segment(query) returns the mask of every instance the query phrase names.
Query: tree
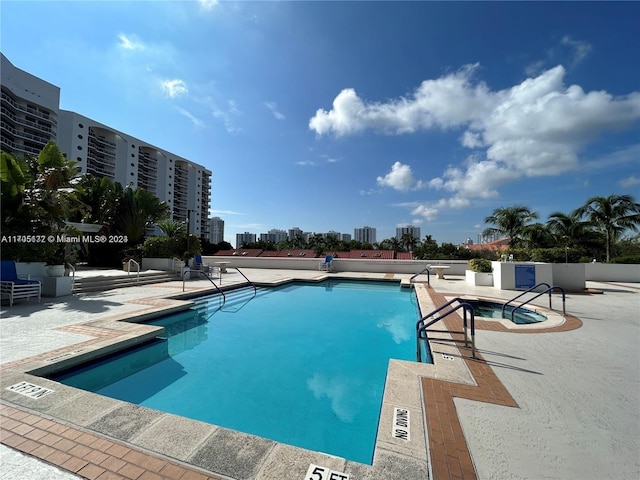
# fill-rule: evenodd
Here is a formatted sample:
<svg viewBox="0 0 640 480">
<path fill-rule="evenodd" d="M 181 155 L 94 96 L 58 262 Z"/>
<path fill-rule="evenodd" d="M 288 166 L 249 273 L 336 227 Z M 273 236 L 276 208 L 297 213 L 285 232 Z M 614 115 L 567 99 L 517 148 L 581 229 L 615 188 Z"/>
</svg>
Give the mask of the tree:
<svg viewBox="0 0 640 480">
<path fill-rule="evenodd" d="M 535 224 L 526 225 L 522 228 L 521 233 L 522 240 L 525 244 L 527 248 L 550 248 L 556 246 L 557 243 L 555 237 L 547 227 L 547 226 L 541 223 L 533 223 Z"/>
<path fill-rule="evenodd" d="M 492 215 L 485 218 L 485 223 L 496 225 L 485 229 L 484 233 L 499 233 L 509 237 L 511 246 L 516 246 L 520 243 L 522 238 L 523 228 L 531 221 L 539 217 L 536 212 L 531 212 L 526 206 L 513 206 L 509 207 L 498 208 L 493 211 Z"/>
<path fill-rule="evenodd" d="M 585 233 L 585 224 L 581 220 L 579 216 L 574 213 L 567 215 L 561 212 L 553 212 L 548 217 L 546 224 L 549 231 L 554 235 L 557 244 L 562 244 L 565 246 L 571 247 L 579 244 L 583 238 Z"/>
<path fill-rule="evenodd" d="M 409 251 L 407 252 L 413 251 L 419 242 L 419 238 L 418 240 L 412 233 L 404 233 L 401 238 L 400 243 L 405 249 L 405 251 Z"/>
<path fill-rule="evenodd" d="M 598 196 L 589 198 L 585 204 L 574 212 L 575 215 L 585 219 L 591 227 L 603 233 L 605 237 L 606 257 L 606 261 L 610 262 L 611 248 L 613 242 L 621 236 L 626 230 L 637 231 L 640 224 L 640 204 L 636 202 L 631 195 L 618 195 L 612 194 L 606 197 Z"/>
<path fill-rule="evenodd" d="M 186 225 L 182 222 L 175 221 L 171 220 L 164 220 L 157 222 L 157 225 L 164 234 L 169 237 L 176 236 L 186 235 L 187 231 Z"/>
<path fill-rule="evenodd" d="M 165 219 L 169 216 L 169 208 L 166 202 L 162 202 L 152 193 L 142 188 L 133 189 L 129 187 L 125 188 L 120 192 L 121 187 L 119 183 L 115 183 L 119 199 L 114 220 L 114 225 L 117 231 L 122 234 L 127 236 L 130 244 L 140 243 L 144 238 L 146 229 L 150 226 L 159 221 Z"/>
</svg>

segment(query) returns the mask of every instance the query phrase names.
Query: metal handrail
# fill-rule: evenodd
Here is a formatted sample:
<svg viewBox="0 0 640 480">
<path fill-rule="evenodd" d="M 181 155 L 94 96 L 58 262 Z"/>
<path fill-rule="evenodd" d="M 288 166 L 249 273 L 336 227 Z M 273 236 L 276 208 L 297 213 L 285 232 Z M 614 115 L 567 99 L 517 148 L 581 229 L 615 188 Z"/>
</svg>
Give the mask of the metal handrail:
<svg viewBox="0 0 640 480">
<path fill-rule="evenodd" d="M 475 315 L 473 307 L 469 303 L 465 302 L 460 298 L 456 297 L 440 307 L 421 318 L 416 324 L 416 357 L 418 362 L 422 362 L 422 357 L 420 347 L 420 339 L 428 340 L 426 333 L 428 328 L 435 323 L 443 319 L 461 308 L 464 310 L 463 319 L 463 331 L 437 330 L 437 332 L 456 333 L 463 333 L 465 346 L 469 346 L 469 338 L 467 332 L 467 326 L 470 325 L 471 335 L 471 354 L 472 358 L 476 358 L 475 351 Z M 451 308 L 441 315 L 424 324 L 425 320 L 449 306 L 455 302 L 460 302 L 457 306 Z M 467 319 L 467 311 L 470 315 L 470 323 Z M 431 331 L 436 332 L 436 329 Z"/>
<path fill-rule="evenodd" d="M 552 288 L 549 284 L 542 282 L 530 288 L 506 302 L 502 307 L 501 315 L 504 319 L 504 313 L 507 306 L 509 304 L 513 301 L 516 300 L 526 294 L 542 286 L 546 286 L 548 288 Z M 550 308 L 551 306 L 551 298 L 549 299 L 550 303 Z M 551 296 L 551 294 L 548 295 Z"/>
<path fill-rule="evenodd" d="M 552 309 L 551 298 L 552 291 L 556 289 L 561 291 L 562 295 L 562 307 L 563 315 L 566 315 L 566 298 L 565 291 L 562 287 L 556 286 L 552 286 L 546 290 L 537 294 L 537 295 L 527 300 L 511 310 L 511 320 L 513 323 L 515 315 L 515 311 L 521 308 L 535 299 L 546 293 L 549 293 L 549 308 Z M 504 317 L 504 308 L 503 310 L 503 319 Z"/>
<path fill-rule="evenodd" d="M 254 283 L 249 280 L 240 270 L 239 268 L 235 267 L 231 267 L 227 266 L 226 269 L 232 268 L 239 272 L 240 273 L 254 289 L 254 292 L 257 292 L 257 288 Z"/>
<path fill-rule="evenodd" d="M 134 263 L 137 267 L 137 278 L 136 283 L 139 283 L 140 266 L 137 261 L 133 260 L 134 259 L 129 259 L 128 263 L 127 274 L 129 275 L 131 272 L 131 263 Z"/>
<path fill-rule="evenodd" d="M 172 271 L 175 271 L 175 262 L 176 260 L 180 262 L 182 262 L 182 260 L 176 257 L 173 257 L 172 260 Z"/>
<path fill-rule="evenodd" d="M 413 275 L 409 280 L 410 285 L 413 285 L 413 279 L 422 274 L 426 271 L 427 273 L 427 282 L 430 287 L 430 272 L 429 268 L 432 266 L 430 265 L 426 267 L 419 272 Z"/>
<path fill-rule="evenodd" d="M 74 290 L 75 286 L 75 271 L 76 273 L 75 267 L 71 264 L 69 263 L 68 265 L 72 272 L 72 291 Z"/>
<path fill-rule="evenodd" d="M 223 305 L 225 301 L 226 303 L 226 297 L 224 293 L 215 283 L 206 272 L 202 271 L 203 270 L 185 269 L 187 270 L 183 270 L 183 276 L 182 274 L 183 282 L 183 293 L 185 290 L 185 273 L 190 273 L 192 272 L 204 275 L 214 286 L 223 297 Z"/>
</svg>

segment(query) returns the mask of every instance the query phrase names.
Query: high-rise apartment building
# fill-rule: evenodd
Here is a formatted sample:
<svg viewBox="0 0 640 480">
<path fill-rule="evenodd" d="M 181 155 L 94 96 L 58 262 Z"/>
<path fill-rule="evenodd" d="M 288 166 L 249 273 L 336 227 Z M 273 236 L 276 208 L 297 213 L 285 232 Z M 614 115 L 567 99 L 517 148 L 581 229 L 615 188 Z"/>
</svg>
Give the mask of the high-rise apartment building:
<svg viewBox="0 0 640 480">
<path fill-rule="evenodd" d="M 412 225 L 408 225 L 405 227 L 400 227 L 396 228 L 396 240 L 401 241 L 404 235 L 412 235 L 418 242 L 421 241 L 420 231 L 420 227 L 417 227 Z"/>
<path fill-rule="evenodd" d="M 367 226 L 360 228 L 354 228 L 354 240 L 359 242 L 372 244 L 376 242 L 376 228 Z"/>
<path fill-rule="evenodd" d="M 58 118 L 60 94 L 60 88 L 15 67 L 4 55 L 0 53 L 0 83 L 1 87 L 0 132 L 1 151 L 19 156 L 38 155 L 46 144 L 57 139 Z"/>
<path fill-rule="evenodd" d="M 169 205 L 173 220 L 186 222 L 191 233 L 203 238 L 209 238 L 210 225 L 209 219 L 211 171 L 198 164 L 74 112 L 59 109 L 60 89 L 15 67 L 2 54 L 1 77 L 2 98 L 1 125 L 2 150 L 21 156 L 38 154 L 49 141 L 55 141 L 68 159 L 75 160 L 82 173 L 103 177 L 133 188 L 144 188 Z"/>
<path fill-rule="evenodd" d="M 256 241 L 256 234 L 253 234 L 249 232 L 245 232 L 240 234 L 236 234 L 236 247 L 237 249 L 242 248 L 243 244 L 248 244 L 257 242 Z"/>
<path fill-rule="evenodd" d="M 209 219 L 209 223 L 210 227 L 209 232 L 209 241 L 213 244 L 217 244 L 224 241 L 224 221 L 219 217 L 214 217 Z"/>
</svg>

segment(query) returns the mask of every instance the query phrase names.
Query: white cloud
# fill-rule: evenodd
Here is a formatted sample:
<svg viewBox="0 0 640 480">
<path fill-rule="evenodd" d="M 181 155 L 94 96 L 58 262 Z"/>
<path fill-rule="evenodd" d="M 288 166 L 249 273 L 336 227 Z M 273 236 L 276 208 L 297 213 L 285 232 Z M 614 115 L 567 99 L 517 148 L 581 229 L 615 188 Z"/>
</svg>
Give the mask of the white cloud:
<svg viewBox="0 0 640 480">
<path fill-rule="evenodd" d="M 591 50 L 591 46 L 589 43 L 572 39 L 570 36 L 564 36 L 561 41 L 561 45 L 567 47 L 572 51 L 573 57 L 571 64 L 573 66 L 581 62 L 588 55 Z"/>
<path fill-rule="evenodd" d="M 439 176 L 427 182 L 414 181 L 410 166 L 396 162 L 386 176 L 377 178 L 377 184 L 405 191 L 426 186 L 450 192 L 452 197 L 436 204 L 426 204 L 414 208 L 415 214 L 432 220 L 440 207 L 458 208 L 469 204 L 470 199 L 495 197 L 501 185 L 527 177 L 552 176 L 578 169 L 582 149 L 605 132 L 629 127 L 640 118 L 640 92 L 634 92 L 617 98 L 605 91 L 585 92 L 579 85 L 564 85 L 565 68 L 560 65 L 504 90 L 492 91 L 484 83 L 473 80 L 478 65 L 471 65 L 437 79 L 423 81 L 411 97 L 401 97 L 384 103 L 363 101 L 353 89 L 342 90 L 335 99 L 331 111 L 319 109 L 308 124 L 318 135 L 346 136 L 367 130 L 396 135 L 434 129 L 461 129 L 460 145 L 474 150 L 463 165 L 450 167 Z M 576 51 L 576 58 L 583 58 L 589 51 L 588 45 L 567 38 L 562 41 Z"/>
<path fill-rule="evenodd" d="M 632 175 L 628 177 L 621 180 L 620 180 L 619 184 L 624 188 L 629 188 L 633 187 L 638 186 L 640 185 L 640 178 L 639 178 L 634 175 Z"/>
<path fill-rule="evenodd" d="M 210 106 L 212 115 L 216 118 L 222 120 L 228 133 L 236 134 L 242 131 L 242 128 L 236 126 L 236 120 L 242 113 L 237 106 L 236 102 L 233 100 L 227 100 L 227 109 L 222 109 L 216 106 L 212 99 L 206 98 L 203 102 Z"/>
<path fill-rule="evenodd" d="M 175 98 L 179 97 L 188 93 L 188 89 L 185 82 L 179 79 L 174 79 L 170 80 L 164 80 L 162 83 L 162 90 L 167 96 L 171 98 Z"/>
<path fill-rule="evenodd" d="M 539 74 L 546 69 L 549 65 L 564 64 L 572 68 L 581 63 L 587 57 L 591 50 L 591 45 L 587 42 L 576 40 L 566 34 L 557 45 L 547 50 L 546 54 L 544 59 L 538 60 L 533 62 L 526 67 L 525 71 L 527 75 L 532 76 Z"/>
<path fill-rule="evenodd" d="M 194 126 L 199 127 L 204 127 L 205 125 L 203 121 L 198 118 L 188 111 L 180 107 L 178 107 L 178 112 L 182 115 L 189 119 L 192 122 Z"/>
<path fill-rule="evenodd" d="M 314 162 L 312 161 L 299 161 L 294 163 L 297 165 L 302 166 L 314 166 L 318 165 Z"/>
<path fill-rule="evenodd" d="M 217 0 L 198 0 L 199 3 L 202 9 L 209 11 L 210 11 L 220 2 Z"/>
<path fill-rule="evenodd" d="M 276 102 L 264 102 L 265 107 L 267 107 L 271 112 L 275 118 L 279 120 L 283 120 L 286 118 L 282 113 L 278 111 Z"/>
<path fill-rule="evenodd" d="M 402 191 L 409 191 L 414 185 L 414 181 L 411 169 L 412 168 L 397 161 L 392 166 L 390 172 L 383 177 L 377 177 L 377 184 L 381 186 L 387 186 Z"/>
<path fill-rule="evenodd" d="M 145 47 L 143 43 L 134 35 L 130 35 L 128 36 L 121 32 L 118 36 L 120 42 L 117 46 L 126 50 L 143 50 Z"/>
</svg>

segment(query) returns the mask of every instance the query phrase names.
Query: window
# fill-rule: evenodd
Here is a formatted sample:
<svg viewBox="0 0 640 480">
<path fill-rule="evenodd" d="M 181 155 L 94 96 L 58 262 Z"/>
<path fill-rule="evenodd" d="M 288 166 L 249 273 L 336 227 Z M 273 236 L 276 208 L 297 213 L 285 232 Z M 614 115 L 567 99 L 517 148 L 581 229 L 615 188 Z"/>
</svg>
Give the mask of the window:
<svg viewBox="0 0 640 480">
<path fill-rule="evenodd" d="M 77 148 L 78 150 L 82 150 L 83 149 L 82 146 L 78 145 Z"/>
<path fill-rule="evenodd" d="M 83 139 L 83 136 L 80 134 L 78 134 L 77 138 L 78 136 L 78 139 Z"/>
<path fill-rule="evenodd" d="M 80 128 L 84 128 L 84 125 L 81 123 L 79 123 L 78 126 Z"/>
</svg>

